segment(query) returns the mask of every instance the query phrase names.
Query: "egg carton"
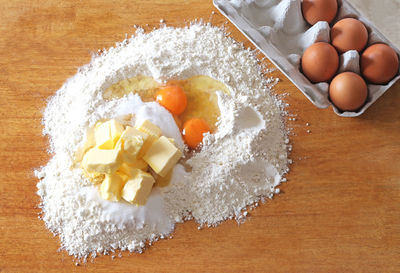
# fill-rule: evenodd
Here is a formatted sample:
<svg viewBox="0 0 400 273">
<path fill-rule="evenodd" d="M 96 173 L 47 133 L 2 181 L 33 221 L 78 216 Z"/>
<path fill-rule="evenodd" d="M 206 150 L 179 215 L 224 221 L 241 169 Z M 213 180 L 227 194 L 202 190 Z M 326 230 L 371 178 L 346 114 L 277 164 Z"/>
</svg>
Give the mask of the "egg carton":
<svg viewBox="0 0 400 273">
<path fill-rule="evenodd" d="M 367 47 L 378 42 L 385 43 L 394 49 L 400 57 L 400 51 L 367 19 L 361 15 L 347 0 L 338 0 L 338 14 L 330 25 L 325 21 L 321 21 L 312 26 L 308 25 L 303 17 L 301 7 L 301 0 L 213 0 L 215 7 L 235 25 L 243 34 L 281 70 L 312 103 L 319 108 L 325 108 L 332 106 L 335 113 L 343 117 L 354 117 L 362 114 L 400 78 L 400 71 L 387 85 L 380 85 L 368 84 L 368 98 L 363 107 L 356 112 L 343 112 L 330 102 L 328 94 L 329 86 L 327 82 L 312 84 L 300 71 L 300 62 L 303 52 L 312 44 L 318 42 L 330 42 L 330 28 L 338 21 L 344 18 L 354 18 L 360 20 L 367 28 L 369 35 Z M 355 50 L 351 50 L 340 55 L 340 66 L 338 72 L 352 71 L 360 75 L 360 54 Z"/>
</svg>

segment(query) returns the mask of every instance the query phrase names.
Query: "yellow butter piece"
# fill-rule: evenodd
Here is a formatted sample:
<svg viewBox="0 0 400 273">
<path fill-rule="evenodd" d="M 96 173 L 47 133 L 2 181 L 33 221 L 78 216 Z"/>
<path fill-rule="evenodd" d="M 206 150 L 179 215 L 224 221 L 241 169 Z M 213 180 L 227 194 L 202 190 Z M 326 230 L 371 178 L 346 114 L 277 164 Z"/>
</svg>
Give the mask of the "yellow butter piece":
<svg viewBox="0 0 400 273">
<path fill-rule="evenodd" d="M 109 120 L 103 123 L 99 123 L 95 126 L 95 130 L 94 134 L 97 147 L 101 149 L 112 149 L 116 146 L 115 145 L 119 139 L 124 130 L 124 126 L 114 119 Z"/>
<path fill-rule="evenodd" d="M 114 173 L 116 174 L 121 178 L 124 183 L 131 177 L 129 176 L 124 172 L 119 169 Z"/>
<path fill-rule="evenodd" d="M 118 140 L 123 132 L 124 130 L 124 129 L 123 125 L 114 119 L 111 119 L 111 120 L 107 122 L 109 122 L 111 139 L 112 139 L 114 146 Z"/>
<path fill-rule="evenodd" d="M 126 162 L 130 168 L 135 168 L 145 171 L 147 171 L 148 167 L 147 161 L 146 163 L 143 159 L 136 159 L 135 161 L 127 162 Z"/>
<path fill-rule="evenodd" d="M 149 149 L 153 143 L 155 141 L 160 137 L 162 132 L 160 128 L 148 120 L 143 121 L 135 124 L 135 126 L 138 130 L 143 132 L 147 134 L 148 136 L 141 150 L 138 155 L 139 158 L 143 157 Z"/>
<path fill-rule="evenodd" d="M 160 187 L 165 187 L 169 185 L 173 175 L 173 169 L 174 171 L 173 167 L 167 174 L 167 175 L 163 177 L 156 174 L 154 174 L 155 182 L 155 186 Z"/>
<path fill-rule="evenodd" d="M 148 173 L 144 172 L 140 170 L 137 170 L 137 175 L 127 181 L 122 190 L 122 197 L 128 202 L 138 205 L 145 205 L 150 194 L 155 181 L 153 177 Z"/>
<path fill-rule="evenodd" d="M 156 137 L 160 137 L 162 132 L 160 128 L 159 127 L 148 120 L 144 120 L 140 122 L 136 122 L 135 126 L 137 129 L 148 134 Z"/>
<path fill-rule="evenodd" d="M 91 148 L 95 146 L 96 144 L 94 134 L 94 130 L 95 129 L 91 128 L 87 130 L 86 137 L 86 141 L 82 147 L 78 148 L 77 152 L 75 153 L 75 157 L 74 162 L 81 162 L 85 153 Z"/>
<path fill-rule="evenodd" d="M 158 140 L 155 141 L 144 156 L 143 158 L 158 175 L 165 177 L 168 173 L 176 164 L 182 156 L 182 152 L 171 143 L 165 136 L 161 136 Z"/>
<path fill-rule="evenodd" d="M 147 163 L 143 161 L 146 166 L 146 168 L 139 168 L 136 166 L 125 163 L 125 162 L 121 164 L 120 168 L 117 171 L 117 172 L 122 178 L 127 180 L 131 178 L 136 176 L 139 170 L 145 171 L 146 170 L 148 165 Z"/>
<path fill-rule="evenodd" d="M 120 154 L 120 150 L 116 149 L 109 150 L 105 150 L 99 149 L 96 147 L 89 150 L 84 156 L 82 162 L 82 166 L 85 171 L 89 173 L 109 174 L 114 173 L 118 169 L 122 162 Z"/>
<path fill-rule="evenodd" d="M 120 137 L 120 141 L 122 144 L 122 148 L 124 155 L 124 160 L 130 162 L 132 162 L 136 160 L 138 155 L 144 144 L 147 140 L 149 136 L 149 135 L 132 127 L 128 126 L 127 127 Z"/>
<path fill-rule="evenodd" d="M 122 178 L 117 174 L 112 174 L 108 175 L 105 175 L 105 178 L 100 187 L 100 193 L 101 197 L 107 200 L 114 201 L 119 201 L 121 198 L 121 193 L 122 189 L 124 186 L 124 182 Z"/>
</svg>

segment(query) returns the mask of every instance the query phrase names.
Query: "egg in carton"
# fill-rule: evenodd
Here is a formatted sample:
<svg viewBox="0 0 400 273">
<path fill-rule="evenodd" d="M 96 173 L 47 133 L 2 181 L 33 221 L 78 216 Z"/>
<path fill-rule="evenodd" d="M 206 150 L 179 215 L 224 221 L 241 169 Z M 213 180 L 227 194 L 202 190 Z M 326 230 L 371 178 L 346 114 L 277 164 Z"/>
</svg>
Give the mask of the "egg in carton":
<svg viewBox="0 0 400 273">
<path fill-rule="evenodd" d="M 214 4 L 218 10 L 232 22 L 245 36 L 279 68 L 316 107 L 323 108 L 332 106 L 336 114 L 343 117 L 354 117 L 362 114 L 400 78 L 400 72 L 389 82 L 384 85 L 368 84 L 368 98 L 362 107 L 354 112 L 339 110 L 329 99 L 329 82 L 323 82 L 314 84 L 305 77 L 300 68 L 301 56 L 309 46 L 317 42 L 331 42 L 330 37 L 331 26 L 340 20 L 346 18 L 355 18 L 362 22 L 367 29 L 369 37 L 366 48 L 376 43 L 384 43 L 390 46 L 399 56 L 400 52 L 373 24 L 364 17 L 346 0 L 338 0 L 338 12 L 331 24 L 325 21 L 321 21 L 311 26 L 305 21 L 302 13 L 301 0 L 213 0 Z M 360 53 L 354 49 L 340 55 L 340 62 L 338 72 L 352 72 L 360 74 Z"/>
</svg>

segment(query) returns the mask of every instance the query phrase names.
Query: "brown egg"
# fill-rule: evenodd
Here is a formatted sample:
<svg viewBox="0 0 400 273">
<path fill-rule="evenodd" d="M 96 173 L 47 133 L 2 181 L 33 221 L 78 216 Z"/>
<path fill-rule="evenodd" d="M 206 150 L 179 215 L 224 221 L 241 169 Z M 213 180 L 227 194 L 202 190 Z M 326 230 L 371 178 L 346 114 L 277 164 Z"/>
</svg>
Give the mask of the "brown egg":
<svg viewBox="0 0 400 273">
<path fill-rule="evenodd" d="M 366 100 L 368 95 L 368 91 L 367 86 L 363 78 L 357 74 L 352 72 L 343 72 L 345 73 L 338 74 L 332 81 L 329 88 L 329 95 L 330 99 L 334 105 L 338 108 L 343 111 L 354 111 L 362 107 Z"/>
<path fill-rule="evenodd" d="M 346 18 L 339 21 L 332 27 L 331 32 L 331 41 L 333 46 L 337 49 L 340 54 L 350 50 L 356 50 L 360 52 L 364 49 L 367 44 L 368 40 L 368 32 L 366 28 L 363 23 L 358 20 L 351 18 Z"/>
<path fill-rule="evenodd" d="M 301 63 L 302 71 L 309 80 L 315 83 L 322 82 L 327 82 L 332 79 L 338 69 L 339 63 L 339 57 L 334 47 L 327 43 L 320 42 L 314 44 L 307 48 L 302 57 Z"/>
<path fill-rule="evenodd" d="M 305 19 L 309 24 L 313 25 L 319 21 L 327 21 L 329 24 L 334 19 L 337 13 L 338 7 L 337 0 L 303 0 L 302 5 L 302 9 L 303 15 Z"/>
<path fill-rule="evenodd" d="M 399 71 L 399 58 L 395 51 L 392 48 L 385 44 L 374 44 L 366 49 L 361 56 L 361 70 L 362 74 L 366 80 L 372 83 L 377 84 L 384 84 L 388 82 L 395 77 L 395 76 Z"/>
</svg>

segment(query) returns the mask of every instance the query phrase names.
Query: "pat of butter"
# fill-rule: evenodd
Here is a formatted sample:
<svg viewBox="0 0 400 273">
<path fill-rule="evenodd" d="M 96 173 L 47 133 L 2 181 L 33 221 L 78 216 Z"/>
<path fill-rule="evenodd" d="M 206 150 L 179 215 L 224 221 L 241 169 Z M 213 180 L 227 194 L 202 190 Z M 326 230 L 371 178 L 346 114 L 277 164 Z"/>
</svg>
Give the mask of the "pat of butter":
<svg viewBox="0 0 400 273">
<path fill-rule="evenodd" d="M 111 175 L 106 175 L 105 178 L 100 187 L 100 193 L 101 197 L 107 200 L 114 201 L 119 201 L 121 198 L 121 192 L 124 185 L 124 182 L 122 178 L 117 174 L 109 174 Z"/>
<path fill-rule="evenodd" d="M 168 173 L 176 164 L 181 157 L 182 156 L 182 152 L 172 144 L 170 140 L 164 136 L 162 136 L 157 140 L 155 141 L 144 156 L 143 158 L 158 175 L 165 177 Z"/>
<path fill-rule="evenodd" d="M 147 140 L 149 136 L 149 135 L 132 127 L 128 126 L 127 127 L 120 137 L 120 142 L 122 142 L 122 144 L 124 155 L 124 160 L 130 163 L 136 161 L 138 155 L 144 144 Z"/>
<path fill-rule="evenodd" d="M 124 130 L 124 126 L 114 119 L 110 120 L 96 125 L 94 134 L 97 147 L 100 149 L 112 149 L 116 146 L 115 145 L 119 139 Z"/>
<path fill-rule="evenodd" d="M 135 127 L 139 130 L 151 136 L 160 137 L 162 132 L 161 133 L 161 129 L 159 127 L 148 120 L 144 120 L 140 122 L 136 122 Z"/>
<path fill-rule="evenodd" d="M 148 164 L 143 160 L 138 160 L 138 163 L 135 165 L 127 164 L 126 162 L 122 163 L 117 172 L 121 177 L 124 181 L 126 181 L 131 178 L 137 175 L 138 171 L 139 170 L 146 171 L 148 167 Z"/>
<path fill-rule="evenodd" d="M 86 172 L 93 173 L 105 174 L 109 174 L 113 173 L 118 169 L 122 162 L 120 154 L 120 150 L 116 149 L 110 150 L 101 150 L 96 147 L 89 150 L 84 156 L 82 162 L 82 166 Z"/>
<path fill-rule="evenodd" d="M 146 163 L 143 159 L 136 159 L 136 160 L 131 162 L 127 162 L 128 166 L 131 168 L 135 168 L 145 171 L 147 171 L 148 167 L 147 161 Z"/>
<path fill-rule="evenodd" d="M 148 136 L 138 156 L 143 157 L 151 146 L 155 140 L 156 140 L 160 137 L 162 132 L 160 128 L 148 120 L 144 120 L 144 121 L 135 123 L 135 126 L 138 130 L 143 132 L 147 134 Z"/>
<path fill-rule="evenodd" d="M 133 204 L 140 205 L 145 205 L 150 194 L 155 181 L 153 177 L 148 173 L 144 172 L 138 169 L 136 176 L 128 180 L 122 190 L 122 197 L 127 201 Z"/>
</svg>

